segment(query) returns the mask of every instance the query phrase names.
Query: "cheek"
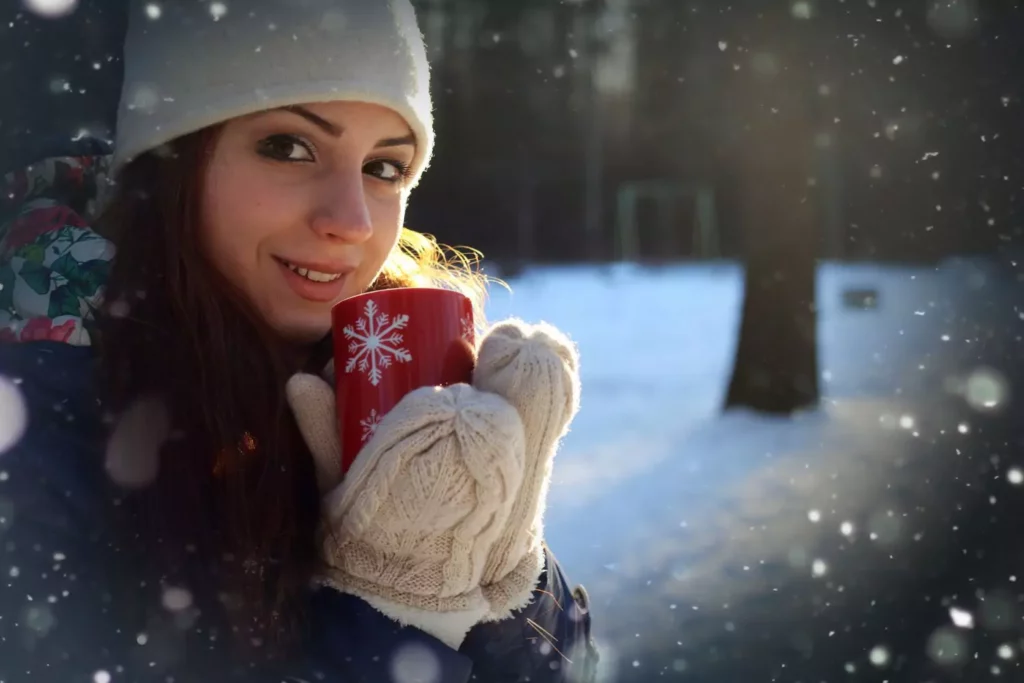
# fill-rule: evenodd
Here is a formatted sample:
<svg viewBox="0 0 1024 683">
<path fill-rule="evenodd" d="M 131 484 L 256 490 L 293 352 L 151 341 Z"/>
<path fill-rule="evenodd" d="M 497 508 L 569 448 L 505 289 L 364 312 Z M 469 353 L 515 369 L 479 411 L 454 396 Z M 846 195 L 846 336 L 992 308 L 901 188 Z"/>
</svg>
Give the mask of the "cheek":
<svg viewBox="0 0 1024 683">
<path fill-rule="evenodd" d="M 272 197 L 258 188 L 258 179 L 251 178 L 242 173 L 219 173 L 212 169 L 205 186 L 202 209 L 201 239 L 208 258 L 223 275 L 236 278 L 240 276 L 244 280 L 248 270 L 255 266 L 256 249 L 268 227 L 274 225 L 275 218 Z"/>
</svg>

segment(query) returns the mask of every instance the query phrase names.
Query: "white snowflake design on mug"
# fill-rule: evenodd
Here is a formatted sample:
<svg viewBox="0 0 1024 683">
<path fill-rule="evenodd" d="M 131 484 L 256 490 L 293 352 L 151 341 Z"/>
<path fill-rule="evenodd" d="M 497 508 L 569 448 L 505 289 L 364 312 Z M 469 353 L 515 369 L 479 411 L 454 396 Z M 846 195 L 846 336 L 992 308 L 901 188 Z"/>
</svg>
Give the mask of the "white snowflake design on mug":
<svg viewBox="0 0 1024 683">
<path fill-rule="evenodd" d="M 391 366 L 393 361 L 405 363 L 412 360 L 412 354 L 402 346 L 405 337 L 398 331 L 406 328 L 411 317 L 406 314 L 395 315 L 393 319 L 386 313 L 380 312 L 375 301 L 370 298 L 365 305 L 363 314 L 354 325 L 346 325 L 342 331 L 345 337 L 351 340 L 348 349 L 350 356 L 345 365 L 345 373 L 356 371 L 366 374 L 371 384 L 377 386 L 382 378 L 384 370 Z"/>
<path fill-rule="evenodd" d="M 362 442 L 366 442 L 375 434 L 376 430 L 382 419 L 382 417 L 376 409 L 371 409 L 370 414 L 359 422 L 360 426 L 362 429 Z"/>
<path fill-rule="evenodd" d="M 472 317 L 468 315 L 464 315 L 460 320 L 461 331 L 461 335 L 464 340 L 471 343 L 474 341 L 475 333 L 475 326 Z"/>
</svg>

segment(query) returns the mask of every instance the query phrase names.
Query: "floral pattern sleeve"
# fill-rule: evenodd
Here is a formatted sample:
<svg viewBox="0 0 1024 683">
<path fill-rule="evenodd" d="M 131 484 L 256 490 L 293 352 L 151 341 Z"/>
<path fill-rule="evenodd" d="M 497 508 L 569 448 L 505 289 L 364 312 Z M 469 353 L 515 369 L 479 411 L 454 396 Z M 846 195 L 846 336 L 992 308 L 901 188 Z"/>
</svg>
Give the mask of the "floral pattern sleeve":
<svg viewBox="0 0 1024 683">
<path fill-rule="evenodd" d="M 95 211 L 99 188 L 105 184 L 107 159 L 96 157 L 51 159 L 6 176 L 2 182 L 3 200 L 0 204 L 0 341 L 26 341 L 49 340 L 84 346 L 90 343 L 88 325 L 92 312 L 100 303 L 114 253 L 113 245 L 91 228 L 89 221 Z"/>
</svg>

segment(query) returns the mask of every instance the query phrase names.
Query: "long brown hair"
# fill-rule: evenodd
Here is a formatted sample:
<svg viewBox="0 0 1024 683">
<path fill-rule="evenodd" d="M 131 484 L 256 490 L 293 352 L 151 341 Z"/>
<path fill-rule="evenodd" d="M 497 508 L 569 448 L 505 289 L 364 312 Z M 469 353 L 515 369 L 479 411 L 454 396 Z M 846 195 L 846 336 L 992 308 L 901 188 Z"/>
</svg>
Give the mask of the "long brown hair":
<svg viewBox="0 0 1024 683">
<path fill-rule="evenodd" d="M 319 561 L 316 534 L 319 517 L 319 499 L 311 457 L 286 404 L 284 386 L 287 378 L 300 369 L 293 350 L 285 349 L 238 288 L 220 274 L 203 253 L 200 237 L 200 200 L 208 161 L 220 132 L 216 126 L 181 138 L 167 147 L 137 158 L 119 174 L 115 195 L 100 220 L 100 228 L 118 247 L 97 326 L 103 396 L 115 410 L 125 410 L 142 397 L 159 396 L 168 410 L 175 430 L 161 448 L 158 480 L 136 497 L 138 514 L 132 518 L 145 555 L 167 577 L 196 567 L 210 594 L 234 593 L 232 627 L 244 642 L 289 643 L 301 622 L 303 597 Z M 479 254 L 440 247 L 432 237 L 403 229 L 398 245 L 373 288 L 434 285 L 455 288 L 470 296 L 481 313 L 487 279 L 475 268 Z"/>
</svg>

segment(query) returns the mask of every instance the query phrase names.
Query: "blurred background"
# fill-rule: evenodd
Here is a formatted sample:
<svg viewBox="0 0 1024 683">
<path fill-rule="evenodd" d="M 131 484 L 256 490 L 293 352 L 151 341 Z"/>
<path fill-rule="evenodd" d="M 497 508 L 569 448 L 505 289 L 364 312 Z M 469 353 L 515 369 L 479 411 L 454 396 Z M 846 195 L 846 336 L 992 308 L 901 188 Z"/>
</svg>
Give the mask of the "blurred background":
<svg viewBox="0 0 1024 683">
<path fill-rule="evenodd" d="M 551 320 L 579 341 L 584 377 L 583 408 L 558 457 L 547 517 L 547 539 L 572 579 L 588 587 L 605 681 L 1021 681 L 1024 640 L 1023 461 L 1018 419 L 1024 300 L 1021 295 L 1023 3 L 1009 0 L 418 0 L 421 22 L 431 52 L 438 138 L 435 162 L 411 201 L 408 226 L 485 252 L 485 268 L 510 286 L 494 288 L 488 316 Z M 93 149 L 109 139 L 119 84 L 119 19 L 111 1 L 4 0 L 0 45 L 0 171 L 51 153 Z M 235 12 L 242 1 L 214 3 Z"/>
</svg>

